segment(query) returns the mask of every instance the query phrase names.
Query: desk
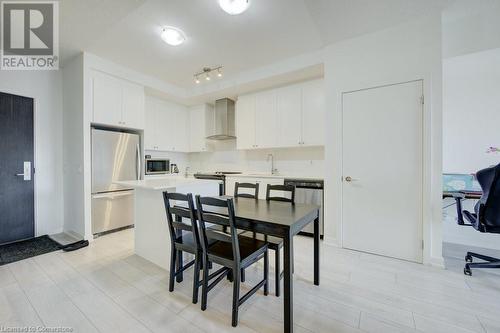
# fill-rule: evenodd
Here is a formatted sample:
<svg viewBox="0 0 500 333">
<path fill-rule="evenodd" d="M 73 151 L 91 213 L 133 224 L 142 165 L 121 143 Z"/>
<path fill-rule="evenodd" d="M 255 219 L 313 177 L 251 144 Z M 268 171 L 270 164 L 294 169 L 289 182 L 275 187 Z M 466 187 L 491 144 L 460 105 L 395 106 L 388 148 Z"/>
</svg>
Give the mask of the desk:
<svg viewBox="0 0 500 333">
<path fill-rule="evenodd" d="M 443 199 L 446 198 L 453 198 L 457 195 L 462 194 L 464 197 L 464 199 L 480 199 L 482 195 L 482 191 L 444 191 L 443 194 Z"/>
</svg>

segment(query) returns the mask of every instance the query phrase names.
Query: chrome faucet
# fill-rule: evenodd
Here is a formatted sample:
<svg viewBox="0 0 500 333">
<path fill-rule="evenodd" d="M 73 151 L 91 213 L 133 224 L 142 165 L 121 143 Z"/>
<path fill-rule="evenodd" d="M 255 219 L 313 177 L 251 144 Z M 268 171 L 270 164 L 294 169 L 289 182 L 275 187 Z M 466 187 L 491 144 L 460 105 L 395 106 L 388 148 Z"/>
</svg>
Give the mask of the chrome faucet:
<svg viewBox="0 0 500 333">
<path fill-rule="evenodd" d="M 271 163 L 271 173 L 272 175 L 276 174 L 278 170 L 275 167 L 274 160 L 274 156 L 273 154 L 269 154 L 268 153 L 267 158 L 268 163 L 270 159 Z"/>
</svg>

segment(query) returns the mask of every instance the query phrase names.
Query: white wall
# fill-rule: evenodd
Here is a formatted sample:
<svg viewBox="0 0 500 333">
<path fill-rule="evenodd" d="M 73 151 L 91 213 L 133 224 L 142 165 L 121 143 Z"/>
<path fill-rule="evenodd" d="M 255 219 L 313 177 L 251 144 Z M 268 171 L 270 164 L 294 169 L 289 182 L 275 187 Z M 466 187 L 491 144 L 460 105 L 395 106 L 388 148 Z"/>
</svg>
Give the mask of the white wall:
<svg viewBox="0 0 500 333">
<path fill-rule="evenodd" d="M 474 173 L 481 169 L 500 162 L 500 153 L 492 154 L 486 154 L 487 148 L 491 146 L 500 147 L 500 48 L 486 51 L 445 59 L 443 66 L 443 172 L 458 173 Z M 444 219 L 443 241 L 447 242 L 500 250 L 500 236 L 493 234 L 482 234 L 473 229 L 457 225 L 455 205 L 445 209 Z M 464 204 L 464 209 L 472 211 L 476 200 L 467 200 Z M 450 200 L 445 200 L 445 205 L 451 204 Z"/>
<path fill-rule="evenodd" d="M 60 71 L 2 71 L 0 73 L 0 91 L 19 95 L 34 98 L 35 108 L 35 163 L 36 173 L 35 177 L 36 235 L 52 234 L 61 232 L 63 228 L 63 196 L 62 165 L 62 134 L 61 75 Z"/>
<path fill-rule="evenodd" d="M 474 173 L 481 169 L 500 162 L 500 153 L 494 154 L 486 152 L 489 146 L 500 147 L 500 48 L 446 59 L 443 64 L 443 172 L 458 173 Z"/>
<path fill-rule="evenodd" d="M 443 12 L 443 57 L 448 58 L 500 47 L 500 19 L 500 1 L 496 0 L 483 0 L 479 1 L 459 0 L 455 2 Z"/>
<path fill-rule="evenodd" d="M 191 153 L 190 157 L 191 171 L 195 172 L 202 171 L 236 171 L 247 172 L 270 173 L 271 169 L 271 162 L 267 160 L 268 154 L 274 154 L 275 166 L 282 175 L 287 176 L 303 176 L 324 178 L 324 147 L 310 147 L 254 150 L 237 151 L 234 141 L 219 142 L 214 152 Z"/>
<path fill-rule="evenodd" d="M 83 119 L 83 56 L 78 56 L 70 61 L 66 61 L 63 71 L 63 105 L 64 109 L 63 118 L 64 130 L 63 128 L 64 168 L 64 194 L 65 198 L 64 213 L 64 231 L 75 233 L 84 238 L 85 234 L 84 211 L 84 198 L 83 194 L 84 182 L 84 177 L 83 172 L 84 168 Z"/>
<path fill-rule="evenodd" d="M 442 140 L 441 136 L 442 126 L 441 92 L 442 74 L 441 47 L 441 16 L 437 15 L 419 19 L 415 21 L 388 29 L 330 45 L 325 50 L 325 78 L 327 102 L 326 159 L 326 204 L 325 219 L 334 225 L 325 235 L 326 240 L 341 245 L 341 202 L 342 174 L 341 96 L 342 92 L 419 79 L 424 79 L 424 92 L 426 99 L 424 110 L 424 222 L 423 230 L 424 240 L 424 263 L 442 265 L 442 217 L 441 204 Z"/>
</svg>

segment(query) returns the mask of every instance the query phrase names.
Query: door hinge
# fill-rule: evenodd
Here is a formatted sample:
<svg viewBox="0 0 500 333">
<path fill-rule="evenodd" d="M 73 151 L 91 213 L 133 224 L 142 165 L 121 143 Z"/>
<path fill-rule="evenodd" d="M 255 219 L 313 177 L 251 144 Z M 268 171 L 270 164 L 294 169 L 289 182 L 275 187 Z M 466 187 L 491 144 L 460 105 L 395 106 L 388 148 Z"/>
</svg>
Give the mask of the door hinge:
<svg viewBox="0 0 500 333">
<path fill-rule="evenodd" d="M 424 95 L 421 95 L 420 100 L 420 102 L 423 106 L 425 101 Z"/>
<path fill-rule="evenodd" d="M 421 241 L 421 247 L 423 251 L 424 248 L 424 240 Z"/>
</svg>

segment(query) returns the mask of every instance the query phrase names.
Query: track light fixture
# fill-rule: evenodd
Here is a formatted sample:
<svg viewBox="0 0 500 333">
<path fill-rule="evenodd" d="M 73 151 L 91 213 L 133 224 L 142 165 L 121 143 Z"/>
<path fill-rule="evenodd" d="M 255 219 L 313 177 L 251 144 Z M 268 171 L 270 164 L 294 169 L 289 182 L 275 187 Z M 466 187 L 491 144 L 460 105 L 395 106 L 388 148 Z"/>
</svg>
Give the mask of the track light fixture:
<svg viewBox="0 0 500 333">
<path fill-rule="evenodd" d="M 222 66 L 212 68 L 208 67 L 204 67 L 200 72 L 194 74 L 194 81 L 197 85 L 201 82 L 200 77 L 204 77 L 206 81 L 210 81 L 211 79 L 211 73 L 215 71 L 217 74 L 215 75 L 219 78 L 223 77 L 222 76 Z"/>
</svg>

